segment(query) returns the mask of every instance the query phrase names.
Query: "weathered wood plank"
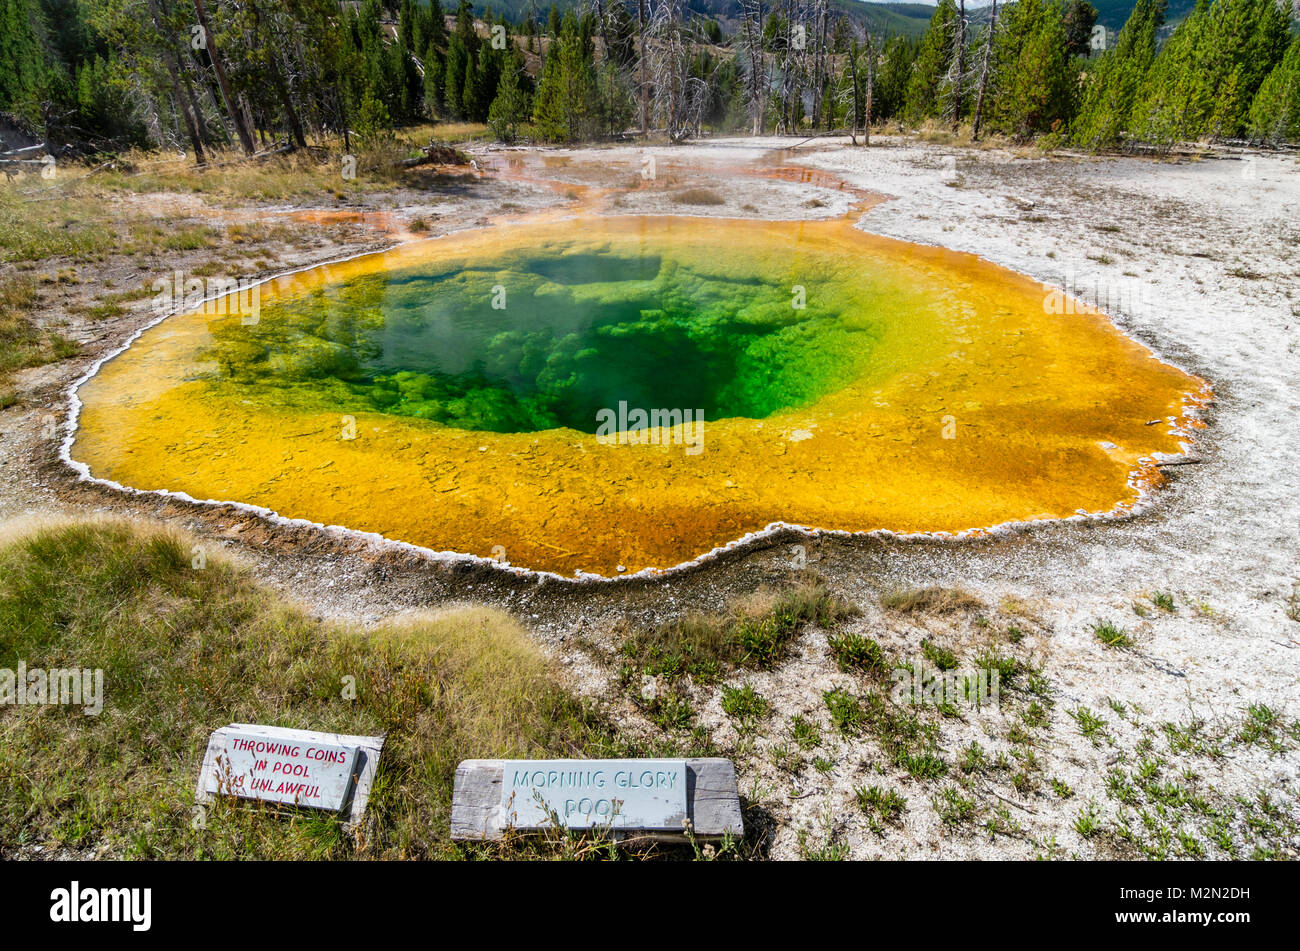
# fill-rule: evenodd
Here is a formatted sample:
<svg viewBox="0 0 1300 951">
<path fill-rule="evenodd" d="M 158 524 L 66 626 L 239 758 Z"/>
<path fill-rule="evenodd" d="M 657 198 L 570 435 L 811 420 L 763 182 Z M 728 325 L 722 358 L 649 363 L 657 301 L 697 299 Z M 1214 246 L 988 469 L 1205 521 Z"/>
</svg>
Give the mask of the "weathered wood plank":
<svg viewBox="0 0 1300 951">
<path fill-rule="evenodd" d="M 730 760 L 720 758 L 685 758 L 687 782 L 687 814 L 697 839 L 717 839 L 729 834 L 735 838 L 742 838 L 744 830 L 734 767 Z M 507 824 L 502 805 L 502 789 L 505 760 L 463 760 L 456 770 L 451 818 L 451 837 L 456 840 L 496 840 L 502 837 Z M 663 831 L 627 833 L 627 837 L 646 838 L 685 838 L 685 830 L 678 832 Z"/>
</svg>

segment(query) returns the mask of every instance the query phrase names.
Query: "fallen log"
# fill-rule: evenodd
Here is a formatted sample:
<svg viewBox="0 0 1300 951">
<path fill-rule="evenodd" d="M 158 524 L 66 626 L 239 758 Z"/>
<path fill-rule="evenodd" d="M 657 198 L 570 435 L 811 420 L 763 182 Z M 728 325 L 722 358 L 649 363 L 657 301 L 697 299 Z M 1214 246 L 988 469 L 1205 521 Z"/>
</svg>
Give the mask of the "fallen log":
<svg viewBox="0 0 1300 951">
<path fill-rule="evenodd" d="M 45 149 L 45 143 L 38 143 L 38 144 L 26 147 L 0 152 L 0 158 L 7 158 Z"/>
<path fill-rule="evenodd" d="M 398 167 L 409 168 L 432 164 L 464 166 L 470 163 L 469 156 L 453 147 L 447 145 L 436 143 L 431 140 L 429 146 L 420 149 L 422 155 L 404 160 L 398 163 Z"/>
</svg>

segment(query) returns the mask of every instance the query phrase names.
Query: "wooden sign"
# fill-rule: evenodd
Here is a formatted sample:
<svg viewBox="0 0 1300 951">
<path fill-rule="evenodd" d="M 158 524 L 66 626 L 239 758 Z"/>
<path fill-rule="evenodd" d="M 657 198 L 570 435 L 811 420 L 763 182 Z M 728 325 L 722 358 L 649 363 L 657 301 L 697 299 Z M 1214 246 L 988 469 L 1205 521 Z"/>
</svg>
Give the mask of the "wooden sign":
<svg viewBox="0 0 1300 951">
<path fill-rule="evenodd" d="M 465 840 L 499 839 L 506 830 L 533 831 L 557 827 L 582 830 L 605 829 L 621 837 L 685 838 L 689 821 L 691 834 L 701 839 L 744 835 L 733 764 L 725 758 L 578 760 L 466 760 L 456 771 L 451 820 L 451 838 Z"/>
<path fill-rule="evenodd" d="M 610 827 L 615 829 L 662 830 L 680 831 L 687 817 L 685 760 L 600 760 L 504 761 L 501 789 L 501 813 L 514 829 L 538 829 L 558 825 L 568 828 Z"/>
<path fill-rule="evenodd" d="M 359 820 L 366 806 L 384 738 L 346 735 L 246 724 L 233 724 L 215 731 L 210 738 L 196 793 L 196 802 L 205 802 L 219 794 L 347 814 L 351 823 Z"/>
</svg>

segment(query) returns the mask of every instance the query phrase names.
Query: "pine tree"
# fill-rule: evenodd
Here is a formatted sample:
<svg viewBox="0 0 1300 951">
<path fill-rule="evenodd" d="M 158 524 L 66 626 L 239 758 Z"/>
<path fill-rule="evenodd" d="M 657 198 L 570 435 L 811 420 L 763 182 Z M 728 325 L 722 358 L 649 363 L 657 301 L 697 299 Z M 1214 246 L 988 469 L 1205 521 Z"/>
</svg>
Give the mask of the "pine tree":
<svg viewBox="0 0 1300 951">
<path fill-rule="evenodd" d="M 914 122 L 939 115 L 942 109 L 946 82 L 954 57 L 959 15 L 953 0 L 939 0 L 915 60 L 906 92 L 903 113 L 908 120 Z"/>
<path fill-rule="evenodd" d="M 1177 28 L 1154 62 L 1141 87 L 1129 132 L 1139 140 L 1167 145 L 1199 136 L 1208 123 L 1213 103 L 1213 90 L 1206 80 L 1204 56 L 1208 50 L 1211 27 L 1210 0 L 1199 0 L 1195 9 Z"/>
<path fill-rule="evenodd" d="M 1245 128 L 1250 104 L 1265 76 L 1282 58 L 1287 40 L 1286 14 L 1275 0 L 1200 0 L 1194 10 L 1177 29 L 1157 57 L 1142 86 L 1129 131 L 1138 139 L 1166 146 L 1182 141 L 1240 134 Z"/>
<path fill-rule="evenodd" d="M 1219 85 L 1207 132 L 1215 137 L 1232 137 L 1244 134 L 1248 125 L 1250 107 L 1263 81 L 1281 61 L 1286 52 L 1289 40 L 1288 11 L 1276 0 L 1219 0 L 1213 8 L 1218 14 L 1212 48 L 1215 61 L 1224 64 L 1215 73 L 1224 77 Z"/>
<path fill-rule="evenodd" d="M 1068 54 L 1073 57 L 1086 57 L 1090 55 L 1091 49 L 1092 32 L 1100 12 L 1087 0 L 1068 0 L 1065 12 L 1065 23 L 1067 39 Z"/>
<path fill-rule="evenodd" d="M 1292 41 L 1280 63 L 1265 78 L 1251 106 L 1248 119 L 1248 130 L 1251 135 L 1272 143 L 1288 142 L 1300 142 L 1300 35 Z"/>
<path fill-rule="evenodd" d="M 876 82 L 876 99 L 874 113 L 877 119 L 884 120 L 894 118 L 902 113 L 913 65 L 918 54 L 919 42 L 902 36 L 895 36 L 886 43 L 883 50 L 883 56 Z"/>
<path fill-rule="evenodd" d="M 990 104 L 990 125 L 1014 136 L 1023 137 L 1059 130 L 1072 118 L 1075 77 L 1069 58 L 1064 6 L 1057 0 L 1020 0 L 1005 10 L 1003 26 L 995 38 L 992 51 L 996 91 Z"/>
<path fill-rule="evenodd" d="M 51 69 L 42 40 L 43 24 L 36 0 L 0 0 L 0 109 L 15 112 L 36 123 L 41 119 L 40 103 L 50 77 Z"/>
<path fill-rule="evenodd" d="M 444 85 L 443 112 L 449 119 L 458 120 L 465 118 L 465 110 L 463 96 L 467 66 L 470 62 L 470 56 L 461 37 L 457 33 L 450 37 L 445 64 L 443 81 Z"/>
<path fill-rule="evenodd" d="M 590 54 L 584 50 L 584 42 L 576 19 L 571 9 L 564 16 L 558 37 L 552 43 L 545 58 L 534 106 L 534 122 L 541 137 L 549 141 L 578 141 L 593 135 L 599 120 L 599 93 Z"/>
<path fill-rule="evenodd" d="M 1139 0 L 1119 35 L 1114 49 L 1106 52 L 1085 73 L 1081 107 L 1073 131 L 1073 140 L 1088 148 L 1115 147 L 1131 124 L 1138 93 L 1155 58 L 1157 32 L 1164 21 L 1166 0 Z"/>
<path fill-rule="evenodd" d="M 424 70 L 424 97 L 427 110 L 435 119 L 444 119 L 449 117 L 446 105 L 445 58 L 432 44 L 423 62 Z"/>
<path fill-rule="evenodd" d="M 513 51 L 507 59 L 488 116 L 488 122 L 495 136 L 503 142 L 513 142 L 517 138 L 519 127 L 528 120 L 529 103 L 527 94 L 520 82 L 520 75 L 524 70 L 523 57 Z"/>
</svg>

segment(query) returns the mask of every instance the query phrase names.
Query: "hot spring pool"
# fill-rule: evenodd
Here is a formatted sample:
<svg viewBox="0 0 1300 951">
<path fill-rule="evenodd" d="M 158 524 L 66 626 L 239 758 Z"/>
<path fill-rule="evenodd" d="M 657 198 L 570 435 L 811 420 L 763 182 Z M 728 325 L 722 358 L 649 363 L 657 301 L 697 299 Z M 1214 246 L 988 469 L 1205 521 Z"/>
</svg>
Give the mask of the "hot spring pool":
<svg viewBox="0 0 1300 951">
<path fill-rule="evenodd" d="M 1159 361 L 1096 313 L 1054 313 L 1040 284 L 970 256 L 866 235 L 843 221 L 799 223 L 683 218 L 585 218 L 463 232 L 273 280 L 262 286 L 258 320 L 196 310 L 152 326 L 79 388 L 82 409 L 71 455 L 94 476 L 141 490 L 165 490 L 266 508 L 280 515 L 371 532 L 431 549 L 499 558 L 528 569 L 606 574 L 677 565 L 775 523 L 854 531 L 958 531 L 1024 520 L 1124 510 L 1157 475 L 1143 458 L 1181 449 L 1187 406 L 1204 383 Z"/>
</svg>

